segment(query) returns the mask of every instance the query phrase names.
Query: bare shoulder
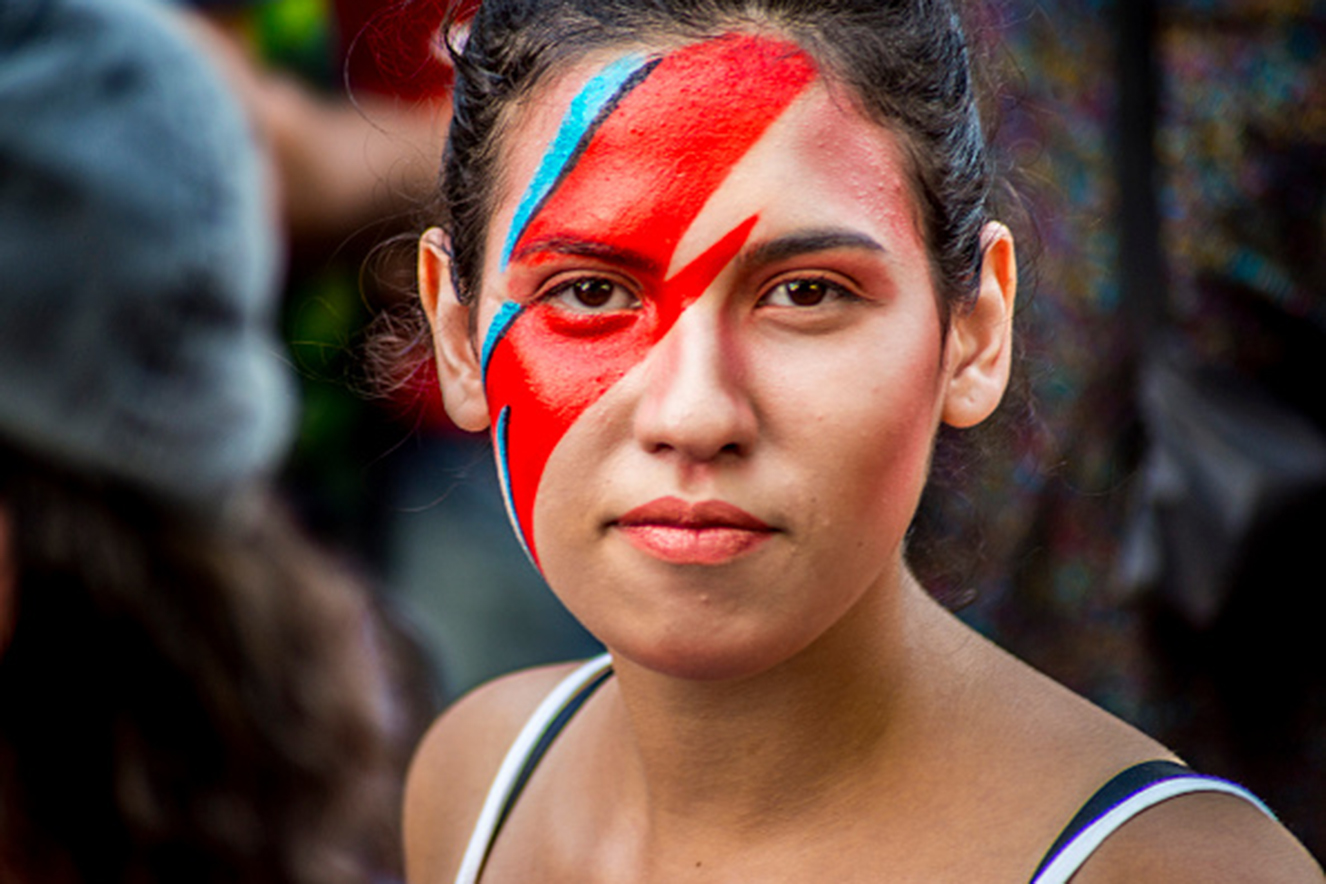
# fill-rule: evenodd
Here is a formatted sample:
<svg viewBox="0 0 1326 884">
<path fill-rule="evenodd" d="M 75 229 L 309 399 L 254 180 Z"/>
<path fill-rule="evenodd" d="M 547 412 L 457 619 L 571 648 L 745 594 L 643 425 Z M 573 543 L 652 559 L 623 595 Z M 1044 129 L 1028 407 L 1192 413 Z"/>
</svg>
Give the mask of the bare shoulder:
<svg viewBox="0 0 1326 884">
<path fill-rule="evenodd" d="M 538 705 L 577 664 L 571 663 L 526 670 L 498 678 L 471 691 L 449 707 L 430 728 L 417 749 L 408 774 L 405 791 L 403 825 L 407 880 L 413 884 L 444 884 L 453 880 L 468 840 L 492 782 L 510 746 Z"/>
<path fill-rule="evenodd" d="M 983 733 L 1001 733 L 1004 739 L 989 742 L 1001 751 L 992 765 L 998 770 L 1019 772 L 1015 781 L 998 783 L 1001 794 L 1015 796 L 1021 819 L 1030 820 L 1028 841 L 1047 844 L 1091 795 L 1116 774 L 1144 761 L 1179 760 L 1169 749 L 1136 728 L 1012 658 L 990 667 L 1005 680 L 983 695 L 1003 701 L 990 714 Z M 1169 799 L 1141 813 L 1110 835 L 1075 875 L 1071 884 L 1320 884 L 1326 884 L 1321 868 L 1290 832 L 1244 798 L 1217 792 L 1197 792 Z"/>
<path fill-rule="evenodd" d="M 1108 838 L 1074 878 L 1074 884 L 1160 884 L 1323 884 L 1326 880 L 1320 866 L 1290 832 L 1244 799 L 1220 793 L 1198 793 L 1168 800 L 1138 815 Z"/>
</svg>

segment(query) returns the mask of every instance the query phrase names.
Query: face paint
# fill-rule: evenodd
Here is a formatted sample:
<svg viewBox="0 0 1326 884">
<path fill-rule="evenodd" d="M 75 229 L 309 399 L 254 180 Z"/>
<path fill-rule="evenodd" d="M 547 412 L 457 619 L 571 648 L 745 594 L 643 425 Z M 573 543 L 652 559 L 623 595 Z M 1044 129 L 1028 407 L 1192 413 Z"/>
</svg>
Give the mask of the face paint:
<svg viewBox="0 0 1326 884">
<path fill-rule="evenodd" d="M 728 35 L 652 59 L 629 55 L 602 69 L 573 99 L 559 129 L 516 210 L 501 256 L 501 267 L 585 248 L 631 263 L 648 284 L 637 309 L 582 315 L 539 302 L 502 304 L 488 332 L 481 356 L 500 473 L 508 509 L 518 534 L 536 564 L 532 527 L 533 501 L 548 457 L 573 423 L 654 346 L 738 253 L 756 222 L 754 216 L 741 223 L 684 268 L 664 280 L 679 241 L 728 173 L 816 75 L 812 61 L 793 43 L 743 35 Z"/>
</svg>

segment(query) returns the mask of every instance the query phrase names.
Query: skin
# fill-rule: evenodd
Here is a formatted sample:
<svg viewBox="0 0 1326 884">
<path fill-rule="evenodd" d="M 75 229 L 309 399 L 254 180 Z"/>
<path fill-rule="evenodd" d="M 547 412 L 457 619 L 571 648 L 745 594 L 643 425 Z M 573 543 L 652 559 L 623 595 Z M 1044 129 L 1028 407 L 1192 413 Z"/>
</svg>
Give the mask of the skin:
<svg viewBox="0 0 1326 884">
<path fill-rule="evenodd" d="M 902 550 L 940 423 L 972 427 L 996 408 L 1007 381 L 1016 275 L 1013 241 L 1003 226 L 988 226 L 977 301 L 942 325 L 903 155 L 896 138 L 858 113 L 849 94 L 817 75 L 729 169 L 680 236 L 661 274 L 602 254 L 501 259 L 522 195 L 577 93 L 618 54 L 585 60 L 539 90 L 514 123 L 522 138 L 505 145 L 504 185 L 490 229 L 474 339 L 469 310 L 453 297 L 441 234 L 426 233 L 420 249 L 420 293 L 434 327 L 445 402 L 456 423 L 475 432 L 488 427 L 502 382 L 485 384 L 478 345 L 508 299 L 582 315 L 566 279 L 607 279 L 609 315 L 668 298 L 668 280 L 724 242 L 726 259 L 666 330 L 570 420 L 539 472 L 527 528 L 553 591 L 612 651 L 616 675 L 587 703 L 541 764 L 496 842 L 483 881 L 880 881 L 1024 882 L 1071 813 L 1104 781 L 1128 764 L 1172 756 L 1158 744 L 993 647 L 936 604 L 906 571 Z M 431 730 L 410 772 L 405 817 L 408 878 L 414 883 L 451 881 L 492 776 L 517 729 L 565 670 L 553 667 L 509 676 L 462 698 Z M 1321 881 L 1320 873 L 1285 832 L 1236 799 L 1208 797 L 1172 801 L 1128 824 L 1125 854 L 1109 846 L 1078 876 L 1081 881 Z M 769 527 L 756 544 L 713 564 L 679 564 L 634 541 L 622 515 L 661 497 L 734 503 Z M 556 230 L 607 242 L 621 230 L 616 218 L 572 213 Z M 788 282 L 826 282 L 824 299 L 797 304 Z M 1201 844 L 1176 864 L 1166 859 L 1170 842 Z M 710 115 L 726 114 L 723 89 L 709 91 Z"/>
</svg>

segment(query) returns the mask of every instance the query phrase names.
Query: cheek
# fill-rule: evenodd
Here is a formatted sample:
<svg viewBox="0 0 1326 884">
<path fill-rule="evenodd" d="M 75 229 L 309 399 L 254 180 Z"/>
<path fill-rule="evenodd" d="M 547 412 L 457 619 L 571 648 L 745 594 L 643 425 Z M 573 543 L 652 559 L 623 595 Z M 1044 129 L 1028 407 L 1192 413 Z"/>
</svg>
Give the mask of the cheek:
<svg viewBox="0 0 1326 884">
<path fill-rule="evenodd" d="M 602 538 L 602 503 L 612 495 L 611 489 L 635 460 L 621 443 L 630 435 L 631 411 L 624 401 L 629 379 L 586 408 L 548 456 L 535 493 L 530 500 L 530 542 L 537 544 L 540 568 L 547 583 L 583 623 L 582 612 L 565 593 L 576 592 L 594 566 L 602 561 L 594 555 L 596 545 Z"/>
<path fill-rule="evenodd" d="M 517 533 L 535 563 L 539 563 L 532 533 L 535 497 L 550 455 L 587 408 L 604 395 L 630 367 L 640 361 L 654 344 L 649 323 L 634 315 L 615 315 L 568 330 L 552 310 L 538 307 L 522 311 L 512 305 L 500 343 L 485 348 L 485 377 L 497 464 L 507 507 Z"/>
<path fill-rule="evenodd" d="M 802 484 L 824 501 L 837 500 L 842 505 L 815 507 L 825 519 L 883 521 L 905 527 L 927 479 L 930 455 L 939 418 L 943 375 L 935 332 L 927 336 L 863 334 L 855 341 L 809 350 L 795 358 L 784 352 L 770 357 L 755 369 L 767 382 L 765 418 L 768 438 L 802 474 Z"/>
</svg>

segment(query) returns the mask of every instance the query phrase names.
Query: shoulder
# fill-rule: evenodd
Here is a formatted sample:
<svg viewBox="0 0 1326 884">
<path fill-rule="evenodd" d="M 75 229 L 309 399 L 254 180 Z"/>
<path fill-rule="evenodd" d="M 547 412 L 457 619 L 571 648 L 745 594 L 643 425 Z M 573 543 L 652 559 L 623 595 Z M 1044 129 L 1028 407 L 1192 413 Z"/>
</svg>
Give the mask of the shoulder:
<svg viewBox="0 0 1326 884">
<path fill-rule="evenodd" d="M 407 877 L 411 884 L 441 884 L 453 880 L 473 828 L 493 780 L 511 744 L 540 703 L 578 664 L 571 663 L 526 670 L 502 677 L 473 690 L 451 705 L 430 728 L 418 747 L 410 767 L 405 788 L 403 826 Z"/>
<path fill-rule="evenodd" d="M 1120 771 L 1150 760 L 1177 760 L 1167 748 L 1126 723 L 1012 658 L 995 668 L 1007 678 L 984 695 L 1002 703 L 992 711 L 983 732 L 1004 734 L 1004 739 L 992 743 L 1002 749 L 988 764 L 995 770 L 1020 772 L 1016 783 L 1000 782 L 1000 788 L 1021 796 L 1025 817 L 1038 819 L 1041 832 L 1033 840 L 1058 831 L 1100 786 Z M 1244 798 L 1217 792 L 1197 792 L 1167 799 L 1138 814 L 1110 835 L 1071 879 L 1072 884 L 1262 884 L 1326 884 L 1319 865 L 1286 829 Z"/>
<path fill-rule="evenodd" d="M 1219 793 L 1197 793 L 1167 800 L 1138 815 L 1110 836 L 1073 879 L 1073 884 L 1160 884 L 1260 884 L 1323 884 L 1326 880 L 1320 866 L 1286 829 L 1243 798 Z"/>
</svg>

